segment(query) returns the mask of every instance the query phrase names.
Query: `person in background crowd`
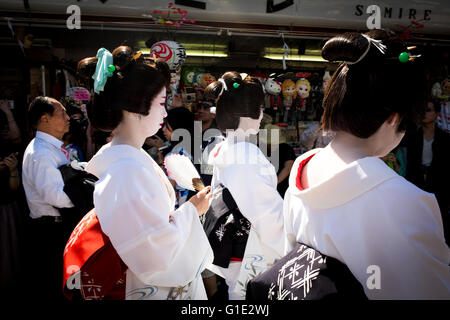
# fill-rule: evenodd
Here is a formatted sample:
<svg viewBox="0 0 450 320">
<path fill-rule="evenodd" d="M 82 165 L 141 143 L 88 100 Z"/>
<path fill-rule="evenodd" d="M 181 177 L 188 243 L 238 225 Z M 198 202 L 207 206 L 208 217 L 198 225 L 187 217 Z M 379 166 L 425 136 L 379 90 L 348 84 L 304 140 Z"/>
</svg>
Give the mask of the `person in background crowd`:
<svg viewBox="0 0 450 320">
<path fill-rule="evenodd" d="M 336 259 L 345 264 L 364 289 L 365 295 L 370 299 L 450 299 L 450 251 L 445 242 L 441 217 L 436 199 L 433 195 L 423 191 L 401 177 L 378 158 L 386 155 L 399 144 L 404 135 L 408 121 L 419 120 L 422 113 L 425 87 L 423 74 L 418 61 L 401 62 L 400 56 L 407 54 L 406 45 L 383 30 L 372 30 L 366 34 L 347 33 L 336 36 L 326 42 L 321 55 L 328 61 L 342 61 L 332 79 L 324 98 L 323 128 L 337 134 L 327 147 L 313 150 L 299 157 L 294 164 L 290 177 L 290 186 L 285 196 L 284 205 L 285 227 L 287 246 L 285 252 L 289 252 L 299 243 L 309 246 L 322 254 Z"/>
<path fill-rule="evenodd" d="M 174 94 L 172 98 L 171 104 L 168 107 L 169 111 L 171 109 L 177 108 L 184 107 L 184 102 L 183 104 L 182 98 L 180 94 Z"/>
<path fill-rule="evenodd" d="M 431 100 L 426 103 L 425 115 L 422 121 L 422 125 L 416 131 L 411 133 L 407 140 L 407 165 L 406 178 L 420 188 L 428 192 L 435 194 L 441 213 L 443 222 L 446 241 L 449 246 L 450 242 L 450 221 L 449 217 L 450 191 L 448 186 L 450 179 L 450 135 L 436 126 L 436 119 L 439 112 L 439 103 Z"/>
<path fill-rule="evenodd" d="M 213 101 L 212 101 L 204 100 L 206 101 L 202 101 L 197 104 L 197 119 L 201 121 L 202 123 L 202 133 L 204 133 L 207 129 L 212 128 L 217 128 L 217 126 L 215 120 L 215 116 L 216 109 L 214 105 Z"/>
<path fill-rule="evenodd" d="M 300 147 L 302 154 L 316 148 L 323 148 L 327 146 L 334 137 L 336 135 L 331 131 L 325 132 L 321 127 L 319 122 L 313 124 L 302 133 L 299 140 Z"/>
<path fill-rule="evenodd" d="M 0 194 L 0 255 L 2 263 L 0 265 L 0 283 L 1 295 L 7 291 L 15 292 L 19 283 L 20 269 L 20 243 L 19 236 L 21 221 L 21 214 L 16 201 L 20 186 L 20 178 L 17 166 L 17 153 L 13 153 L 0 159 L 0 184 L 2 192 Z"/>
<path fill-rule="evenodd" d="M 82 112 L 79 108 L 72 106 L 67 106 L 67 113 L 70 118 L 70 127 L 68 132 L 64 134 L 63 139 L 64 143 L 64 147 L 69 153 L 70 161 L 75 160 L 81 162 L 85 162 L 84 152 L 82 151 L 86 145 L 87 141 L 86 134 L 86 128 L 83 128 L 82 123 L 84 116 Z"/>
<path fill-rule="evenodd" d="M 163 154 L 164 156 L 171 152 L 179 152 L 182 147 L 184 152 L 184 153 L 190 155 L 192 154 L 193 143 L 194 123 L 194 114 L 187 109 L 183 107 L 180 107 L 168 110 L 166 119 L 162 128 L 162 132 L 166 140 L 170 142 L 170 144 L 168 148 L 164 150 Z M 174 138 L 178 138 L 178 134 L 182 136 L 183 139 L 180 141 Z M 172 134 L 178 129 L 184 129 L 179 131 L 178 130 L 176 137 Z"/>
<path fill-rule="evenodd" d="M 213 100 L 203 99 L 205 100 L 197 102 L 197 120 L 201 121 L 201 129 L 202 133 L 201 137 L 201 159 L 194 164 L 202 180 L 205 185 L 210 185 L 212 180 L 213 172 L 213 165 L 208 164 L 209 154 L 216 145 L 224 140 L 224 138 L 217 126 L 215 119 L 216 108 Z M 228 294 L 224 279 L 216 275 L 212 272 L 206 269 L 202 274 L 203 279 L 209 300 L 227 300 Z M 197 192 L 190 191 L 188 194 L 188 199 Z"/>
<path fill-rule="evenodd" d="M 21 184 L 20 175 L 18 165 L 19 152 L 17 152 L 20 141 L 20 132 L 15 122 L 14 117 L 10 109 L 6 100 L 0 100 L 0 191 L 0 229 L 0 294 L 1 298 L 10 298 L 20 293 L 21 287 L 21 280 L 22 264 L 24 256 L 24 249 L 22 240 L 23 236 L 23 218 L 22 213 L 18 204 L 18 199 L 20 202 Z"/>
<path fill-rule="evenodd" d="M 164 161 L 163 152 L 159 149 L 162 148 L 167 145 L 166 144 L 164 140 L 157 134 L 153 135 L 153 136 L 146 138 L 143 148 L 153 158 L 158 165 L 162 166 Z"/>
<path fill-rule="evenodd" d="M 167 141 L 170 142 L 168 148 L 161 150 L 164 158 L 170 154 L 177 153 L 185 155 L 193 162 L 192 152 L 194 144 L 194 114 L 184 107 L 179 107 L 177 108 L 171 109 L 167 112 L 167 116 L 162 127 L 162 131 Z M 177 201 L 176 207 L 178 207 L 188 200 L 189 190 L 179 187 L 174 180 L 168 177 L 176 191 Z M 178 134 L 182 136 L 182 141 L 175 141 L 179 138 Z"/>
<path fill-rule="evenodd" d="M 93 136 L 95 140 L 95 149 L 98 151 L 101 147 L 107 143 L 111 142 L 112 139 L 114 135 L 114 132 L 107 132 L 100 130 L 98 130 L 94 129 L 94 134 Z"/>
<path fill-rule="evenodd" d="M 11 144 L 18 146 L 20 145 L 22 141 L 19 127 L 18 127 L 13 114 L 8 104 L 8 100 L 0 100 L 0 110 L 5 117 L 4 122 L 6 123 L 2 123 L 2 126 L 0 134 L 3 140 Z"/>
<path fill-rule="evenodd" d="M 278 166 L 274 166 L 277 170 L 277 189 L 283 199 L 289 184 L 289 179 L 288 178 L 293 164 L 296 158 L 295 152 L 291 146 L 286 143 L 286 139 L 281 130 L 279 126 L 275 125 L 267 125 L 263 128 L 267 130 L 267 141 L 265 141 L 267 144 L 267 156 L 270 158 L 274 153 L 278 153 Z M 278 142 L 274 135 L 274 130 L 278 130 Z"/>
<path fill-rule="evenodd" d="M 201 129 L 202 133 L 201 137 L 197 137 L 201 140 L 201 159 L 199 159 L 195 165 L 204 183 L 208 185 L 211 183 L 213 167 L 207 163 L 210 149 L 211 151 L 214 145 L 221 141 L 222 134 L 218 128 L 215 120 L 216 112 L 216 108 L 213 100 L 206 100 L 206 99 L 197 103 L 197 120 L 201 121 Z"/>
<path fill-rule="evenodd" d="M 404 177 L 406 173 L 406 167 L 403 153 L 402 148 L 398 147 L 397 147 L 385 156 L 380 158 L 389 166 L 389 167 L 399 174 L 399 175 Z"/>
<path fill-rule="evenodd" d="M 35 138 L 30 142 L 24 153 L 22 169 L 22 179 L 27 201 L 30 211 L 30 229 L 27 234 L 31 252 L 29 268 L 34 269 L 33 285 L 40 291 L 36 298 L 50 299 L 57 298 L 62 298 L 61 290 L 62 274 L 62 255 L 66 241 L 63 221 L 57 208 L 72 208 L 73 204 L 67 195 L 63 192 L 64 182 L 59 167 L 69 162 L 69 154 L 63 147 L 62 139 L 65 133 L 69 131 L 69 117 L 61 103 L 52 98 L 40 96 L 31 101 L 28 111 L 29 123 L 37 130 Z"/>
</svg>

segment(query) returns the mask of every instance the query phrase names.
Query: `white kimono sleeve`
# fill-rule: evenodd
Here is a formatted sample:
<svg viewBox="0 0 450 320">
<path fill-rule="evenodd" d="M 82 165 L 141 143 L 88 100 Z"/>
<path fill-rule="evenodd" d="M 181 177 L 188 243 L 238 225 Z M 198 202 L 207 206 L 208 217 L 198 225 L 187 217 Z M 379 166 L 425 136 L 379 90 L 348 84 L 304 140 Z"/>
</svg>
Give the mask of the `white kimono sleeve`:
<svg viewBox="0 0 450 320">
<path fill-rule="evenodd" d="M 261 174 L 261 165 L 253 164 L 234 164 L 221 169 L 221 179 L 223 183 L 229 190 L 241 212 L 251 223 L 252 226 L 258 235 L 262 243 L 273 250 L 281 257 L 284 251 L 283 218 L 282 211 L 283 201 L 272 181 L 272 177 L 267 174 Z"/>
<path fill-rule="evenodd" d="M 291 250 L 292 251 L 297 243 L 296 234 L 293 230 L 292 225 L 293 227 L 293 223 L 291 219 L 290 209 L 291 207 L 291 194 L 288 192 L 286 192 L 285 195 L 283 202 L 283 208 L 284 230 L 284 235 L 285 240 L 284 255 L 288 254 Z M 292 175 L 292 171 L 291 169 L 291 173 Z"/>
<path fill-rule="evenodd" d="M 371 299 L 450 299 L 450 251 L 444 240 L 442 224 L 438 205 L 433 195 L 422 191 L 412 194 L 398 188 L 393 184 L 385 193 L 383 201 L 377 199 L 372 204 L 366 203 L 366 207 L 372 210 L 361 208 L 361 212 L 351 212 L 352 217 L 346 223 L 355 224 L 353 230 L 358 230 L 353 234 L 335 236 L 340 253 L 354 275 L 358 278 L 365 290 L 367 296 Z M 371 212 L 376 214 L 367 215 Z"/>
<path fill-rule="evenodd" d="M 212 250 L 201 225 L 196 208 L 189 202 L 182 205 L 179 209 L 172 213 L 173 222 L 169 222 L 169 217 L 173 209 L 167 191 L 155 172 L 134 163 L 127 162 L 121 165 L 117 164 L 110 169 L 108 174 L 98 181 L 95 188 L 94 199 L 95 207 L 103 232 L 107 234 L 117 252 L 129 269 L 145 284 L 166 287 L 184 286 L 194 279 L 212 259 Z"/>
</svg>

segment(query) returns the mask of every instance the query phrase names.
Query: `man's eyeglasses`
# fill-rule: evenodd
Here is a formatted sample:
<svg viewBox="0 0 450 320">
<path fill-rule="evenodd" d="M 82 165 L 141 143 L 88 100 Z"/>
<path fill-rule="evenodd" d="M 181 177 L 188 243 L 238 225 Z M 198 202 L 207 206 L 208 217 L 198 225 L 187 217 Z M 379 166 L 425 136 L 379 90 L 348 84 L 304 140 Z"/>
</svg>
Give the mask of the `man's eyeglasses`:
<svg viewBox="0 0 450 320">
<path fill-rule="evenodd" d="M 205 103 L 203 103 L 196 106 L 198 107 L 196 108 L 201 109 L 208 109 L 208 110 L 212 107 L 214 107 L 214 105 L 212 105 Z"/>
</svg>

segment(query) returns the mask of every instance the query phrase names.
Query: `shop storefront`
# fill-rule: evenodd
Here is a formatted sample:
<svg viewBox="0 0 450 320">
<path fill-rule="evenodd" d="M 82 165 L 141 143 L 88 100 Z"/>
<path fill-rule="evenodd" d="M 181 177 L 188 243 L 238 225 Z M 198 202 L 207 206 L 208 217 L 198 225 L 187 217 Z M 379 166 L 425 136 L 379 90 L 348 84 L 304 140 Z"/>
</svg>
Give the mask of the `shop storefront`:
<svg viewBox="0 0 450 320">
<path fill-rule="evenodd" d="M 2 1 L 0 5 L 1 25 L 1 45 L 3 58 L 0 67 L 0 98 L 8 99 L 18 119 L 25 119 L 26 106 L 33 97 L 44 94 L 60 99 L 71 99 L 84 110 L 89 95 L 82 90 L 75 73 L 77 62 L 87 56 L 94 56 L 101 46 L 111 50 L 124 43 L 149 56 L 162 48 L 154 45 L 167 42 L 180 44 L 184 61 L 173 67 L 173 80 L 172 93 L 180 93 L 186 106 L 195 112 L 196 103 L 202 99 L 202 93 L 206 85 L 226 71 L 235 70 L 259 77 L 266 92 L 264 123 L 278 124 L 282 129 L 287 140 L 300 154 L 299 139 L 302 132 L 320 119 L 322 113 L 321 104 L 325 87 L 337 66 L 321 58 L 321 48 L 328 38 L 344 31 L 365 31 L 369 28 L 380 27 L 395 32 L 422 53 L 428 70 L 429 91 L 444 104 L 439 121 L 442 127 L 448 130 L 449 107 L 447 103 L 450 92 L 448 76 L 450 40 L 449 5 L 444 1 L 431 2 L 420 1 L 413 4 L 406 1 L 376 3 L 372 1 L 257 1 L 220 1 L 216 0 L 200 1 L 80 1 Z M 25 122 L 21 121 L 22 129 L 26 130 Z"/>
</svg>

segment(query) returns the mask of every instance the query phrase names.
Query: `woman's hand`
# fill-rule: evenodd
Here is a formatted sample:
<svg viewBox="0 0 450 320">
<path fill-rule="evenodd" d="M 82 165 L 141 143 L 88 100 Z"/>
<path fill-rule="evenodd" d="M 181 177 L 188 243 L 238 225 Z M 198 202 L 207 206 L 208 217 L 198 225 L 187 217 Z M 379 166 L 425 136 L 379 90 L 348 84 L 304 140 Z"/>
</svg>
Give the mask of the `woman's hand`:
<svg viewBox="0 0 450 320">
<path fill-rule="evenodd" d="M 206 213 L 210 206 L 209 201 L 212 197 L 212 193 L 210 192 L 211 188 L 212 187 L 208 186 L 189 199 L 189 203 L 190 201 L 196 208 L 198 212 L 198 215 L 201 216 L 205 213 Z"/>
<path fill-rule="evenodd" d="M 20 179 L 19 174 L 17 170 L 17 166 L 18 162 L 17 159 L 18 153 L 14 153 L 6 157 L 1 161 L 0 162 L 0 170 L 4 170 L 6 166 L 8 168 L 10 173 L 9 178 L 9 187 L 12 192 L 16 192 L 18 190 L 20 183 Z"/>
<path fill-rule="evenodd" d="M 9 105 L 7 100 L 0 100 L 0 110 L 4 112 L 4 113 L 8 115 L 9 114 L 11 114 L 11 109 L 10 111 Z"/>
<path fill-rule="evenodd" d="M 154 136 L 147 138 L 146 141 L 147 145 L 151 147 L 155 147 L 159 148 L 165 145 L 164 140 L 162 140 L 159 136 L 155 135 Z"/>
<path fill-rule="evenodd" d="M 387 161 L 390 161 L 394 163 L 397 160 L 394 154 L 392 153 L 390 153 L 385 156 L 385 157 Z"/>
<path fill-rule="evenodd" d="M 17 167 L 18 161 L 16 157 L 17 157 L 18 153 L 14 153 L 3 159 L 3 163 L 9 170 L 11 175 L 17 175 Z"/>
<path fill-rule="evenodd" d="M 177 107 L 181 107 L 183 106 L 183 102 L 180 94 L 175 94 L 173 95 L 172 106 L 173 108 Z"/>
</svg>

